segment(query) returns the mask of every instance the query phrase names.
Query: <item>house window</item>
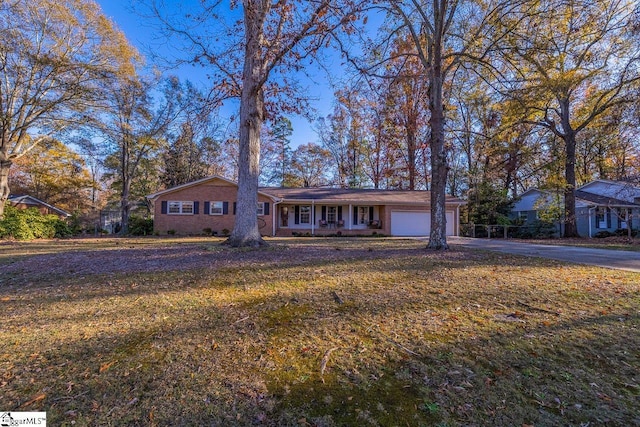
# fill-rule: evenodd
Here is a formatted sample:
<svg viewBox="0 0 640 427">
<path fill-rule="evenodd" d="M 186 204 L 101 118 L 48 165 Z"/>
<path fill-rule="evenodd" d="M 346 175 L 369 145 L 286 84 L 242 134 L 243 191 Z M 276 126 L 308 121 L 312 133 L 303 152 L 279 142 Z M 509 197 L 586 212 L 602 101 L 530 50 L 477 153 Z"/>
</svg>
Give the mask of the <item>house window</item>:
<svg viewBox="0 0 640 427">
<path fill-rule="evenodd" d="M 299 213 L 299 223 L 302 224 L 310 224 L 311 222 L 311 206 L 300 206 Z"/>
<path fill-rule="evenodd" d="M 210 215 L 223 215 L 224 203 L 221 201 L 214 201 L 210 202 Z"/>
<path fill-rule="evenodd" d="M 335 224 L 337 219 L 337 207 L 335 206 L 329 206 L 327 209 L 327 222 L 330 224 Z"/>
<path fill-rule="evenodd" d="M 168 204 L 168 214 L 194 214 L 194 201 L 169 201 Z"/>
<path fill-rule="evenodd" d="M 596 217 L 595 224 L 596 228 L 605 229 L 610 227 L 610 215 L 609 208 L 603 207 L 597 207 L 595 214 L 595 219 Z"/>
<path fill-rule="evenodd" d="M 370 222 L 369 213 L 370 210 L 368 206 L 358 206 L 357 213 L 357 224 L 363 225 L 367 225 Z"/>
<path fill-rule="evenodd" d="M 257 215 L 261 216 L 264 215 L 264 202 L 258 202 L 257 205 Z"/>
</svg>

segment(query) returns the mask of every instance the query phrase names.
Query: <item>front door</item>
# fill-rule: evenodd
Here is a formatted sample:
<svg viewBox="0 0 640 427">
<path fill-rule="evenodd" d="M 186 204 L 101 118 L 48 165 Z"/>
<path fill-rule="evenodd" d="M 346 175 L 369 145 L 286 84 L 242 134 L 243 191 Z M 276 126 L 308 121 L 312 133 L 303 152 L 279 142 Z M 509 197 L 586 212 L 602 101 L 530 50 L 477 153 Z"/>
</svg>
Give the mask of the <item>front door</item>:
<svg viewBox="0 0 640 427">
<path fill-rule="evenodd" d="M 282 206 L 280 209 L 280 226 L 283 227 L 288 227 L 289 215 L 289 208 L 286 206 Z"/>
</svg>

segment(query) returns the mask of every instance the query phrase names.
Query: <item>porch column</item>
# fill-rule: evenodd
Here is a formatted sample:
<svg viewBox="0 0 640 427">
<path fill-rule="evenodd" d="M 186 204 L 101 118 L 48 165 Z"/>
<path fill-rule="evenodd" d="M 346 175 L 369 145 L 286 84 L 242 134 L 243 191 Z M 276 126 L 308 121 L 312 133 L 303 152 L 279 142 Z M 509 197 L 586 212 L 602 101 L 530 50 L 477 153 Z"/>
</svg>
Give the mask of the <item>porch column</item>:
<svg viewBox="0 0 640 427">
<path fill-rule="evenodd" d="M 311 234 L 314 235 L 315 233 L 315 207 L 314 200 L 312 200 L 311 218 Z"/>
<path fill-rule="evenodd" d="M 273 215 L 272 222 L 272 237 L 276 237 L 276 230 L 277 220 L 280 216 L 279 211 L 279 201 L 277 201 L 273 203 L 272 212 L 272 217 Z"/>
<path fill-rule="evenodd" d="M 349 228 L 350 232 L 352 229 L 353 219 L 352 217 L 353 213 L 353 209 L 352 204 L 349 204 L 349 210 L 348 208 L 349 215 L 348 213 L 349 222 L 348 220 L 349 226 L 348 230 Z"/>
</svg>

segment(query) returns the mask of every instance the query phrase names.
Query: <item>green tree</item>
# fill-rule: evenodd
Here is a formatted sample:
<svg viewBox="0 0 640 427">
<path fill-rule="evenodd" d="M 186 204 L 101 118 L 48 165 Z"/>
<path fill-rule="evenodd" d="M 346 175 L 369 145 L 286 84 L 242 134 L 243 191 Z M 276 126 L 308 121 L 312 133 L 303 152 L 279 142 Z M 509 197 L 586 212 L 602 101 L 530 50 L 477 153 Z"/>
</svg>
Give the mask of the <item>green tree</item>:
<svg viewBox="0 0 640 427">
<path fill-rule="evenodd" d="M 168 188 L 187 183 L 198 179 L 203 178 L 207 175 L 207 166 L 204 160 L 204 150 L 195 139 L 195 133 L 191 123 L 183 123 L 179 134 L 176 138 L 169 142 L 167 147 L 163 154 L 164 168 L 161 177 L 161 181 L 164 186 Z"/>
<path fill-rule="evenodd" d="M 270 135 L 277 151 L 277 159 L 270 178 L 270 182 L 277 182 L 280 186 L 285 187 L 290 186 L 291 170 L 291 159 L 292 153 L 290 143 L 290 139 L 293 132 L 293 128 L 290 119 L 283 117 L 277 121 L 270 130 Z"/>
</svg>

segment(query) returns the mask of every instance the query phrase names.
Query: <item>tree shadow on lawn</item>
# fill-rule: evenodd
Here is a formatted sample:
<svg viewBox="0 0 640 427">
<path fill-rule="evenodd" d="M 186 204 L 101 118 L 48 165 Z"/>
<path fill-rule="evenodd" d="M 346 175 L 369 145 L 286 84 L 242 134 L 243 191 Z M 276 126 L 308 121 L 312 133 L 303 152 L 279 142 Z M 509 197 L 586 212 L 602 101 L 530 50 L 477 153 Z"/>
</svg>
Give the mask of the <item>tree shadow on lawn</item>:
<svg viewBox="0 0 640 427">
<path fill-rule="evenodd" d="M 207 302 L 187 309 L 172 301 L 173 309 L 164 308 L 167 317 L 137 324 L 132 317 L 123 324 L 104 324 L 105 332 L 89 338 L 75 336 L 70 326 L 51 321 L 51 326 L 67 333 L 64 340 L 44 329 L 22 344 L 18 335 L 4 341 L 8 359 L 0 406 L 15 410 L 47 410 L 53 425 L 75 422 L 79 425 L 321 425 L 388 424 L 575 425 L 588 422 L 619 426 L 637 424 L 640 360 L 638 300 L 621 300 L 605 314 L 596 309 L 582 313 L 570 306 L 562 317 L 543 312 L 511 314 L 499 307 L 456 310 L 437 289 L 417 300 L 417 294 L 374 287 L 369 295 L 345 285 L 336 289 L 346 298 L 342 305 L 334 301 L 322 284 L 273 291 L 268 295 L 253 295 L 251 289 L 260 286 L 256 276 L 242 301 L 226 304 Z M 552 287 L 538 290 L 540 297 L 552 297 Z M 513 303 L 520 295 L 505 295 L 501 301 Z M 24 407 L 19 406 L 44 393 L 44 398 Z M 474 293 L 469 288 L 468 303 Z"/>
<path fill-rule="evenodd" d="M 43 303 L 52 292 L 59 294 L 61 289 L 66 293 L 88 295 L 100 297 L 114 293 L 133 294 L 150 290 L 155 292 L 154 283 L 146 279 L 147 273 L 157 280 L 157 274 L 166 273 L 168 278 L 175 277 L 174 282 L 169 284 L 171 288 L 189 286 L 190 281 L 199 281 L 199 274 L 210 274 L 215 276 L 219 271 L 223 273 L 236 269 L 244 271 L 278 269 L 297 269 L 301 267 L 318 268 L 340 264 L 348 266 L 354 263 L 362 263 L 368 260 L 396 258 L 402 259 L 416 255 L 422 256 L 426 252 L 413 248 L 394 249 L 374 252 L 364 249 L 336 250 L 330 247 L 308 251 L 280 247 L 270 251 L 239 251 L 217 245 L 211 250 L 206 246 L 198 245 L 193 247 L 187 246 L 151 249 L 122 249 L 103 251 L 85 251 L 33 256 L 4 268 L 0 282 L 0 291 L 5 294 L 27 296 L 31 293 L 39 294 L 44 289 L 47 295 L 38 295 L 39 301 Z M 129 289 L 114 289 L 109 286 L 111 282 L 119 282 L 122 277 L 135 278 L 143 285 Z M 374 262 L 364 267 L 373 269 L 378 268 Z M 95 288 L 95 293 L 88 292 L 87 286 Z"/>
</svg>

